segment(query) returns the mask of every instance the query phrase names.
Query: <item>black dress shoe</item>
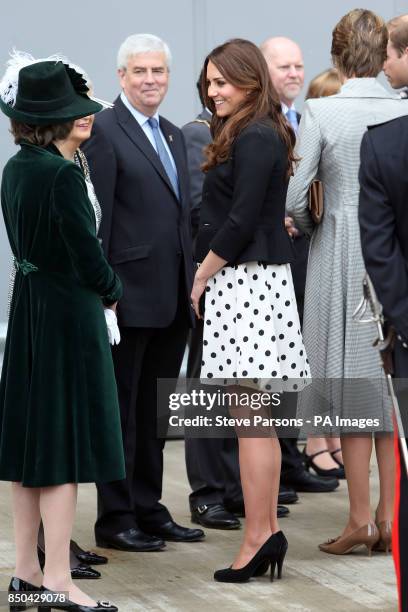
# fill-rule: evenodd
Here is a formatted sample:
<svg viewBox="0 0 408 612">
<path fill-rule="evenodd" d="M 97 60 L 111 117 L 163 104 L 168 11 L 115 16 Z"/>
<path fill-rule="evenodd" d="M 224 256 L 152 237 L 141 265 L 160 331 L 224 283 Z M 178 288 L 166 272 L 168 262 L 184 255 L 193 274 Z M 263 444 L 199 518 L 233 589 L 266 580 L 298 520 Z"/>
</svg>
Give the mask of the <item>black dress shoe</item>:
<svg viewBox="0 0 408 612">
<path fill-rule="evenodd" d="M 148 534 L 137 528 L 131 528 L 127 530 L 119 533 L 106 536 L 96 536 L 96 545 L 103 548 L 111 548 L 124 551 L 145 552 L 162 550 L 165 546 L 165 542 L 161 539 Z"/>
<path fill-rule="evenodd" d="M 278 504 L 292 504 L 297 502 L 299 498 L 295 490 L 291 487 L 286 486 L 282 484 L 281 484 L 279 488 Z"/>
<path fill-rule="evenodd" d="M 237 517 L 227 511 L 223 505 L 219 503 L 214 503 L 212 504 L 204 504 L 196 507 L 191 510 L 191 521 L 194 523 L 200 524 L 205 527 L 216 529 L 239 529 L 241 525 Z"/>
<path fill-rule="evenodd" d="M 245 517 L 245 508 L 243 500 L 242 501 L 228 502 L 228 511 L 232 512 L 238 516 Z M 282 518 L 288 515 L 290 511 L 284 506 L 279 504 L 277 508 L 277 517 Z"/>
<path fill-rule="evenodd" d="M 27 593 L 28 595 L 35 594 L 41 592 L 41 588 L 31 584 L 17 577 L 12 577 L 9 585 L 8 592 L 10 594 L 17 593 Z M 9 605 L 9 612 L 19 612 L 33 607 L 37 609 L 38 603 L 23 603 L 19 602 L 15 604 L 11 603 Z"/>
<path fill-rule="evenodd" d="M 281 480 L 283 484 L 288 485 L 295 489 L 298 492 L 308 492 L 313 493 L 334 491 L 339 485 L 339 481 L 335 478 L 330 478 L 314 475 L 304 470 L 300 470 L 293 472 L 291 472 L 287 475 L 281 474 Z"/>
<path fill-rule="evenodd" d="M 70 567 L 71 575 L 72 579 L 98 579 L 101 577 L 101 573 L 86 564 L 79 562 L 73 553 L 70 553 Z M 37 547 L 37 551 L 39 562 L 41 569 L 43 569 L 45 564 L 45 552 L 38 543 Z"/>
<path fill-rule="evenodd" d="M 226 508 L 228 512 L 232 513 L 239 517 L 245 517 L 245 508 L 243 499 L 239 499 L 241 500 L 229 500 L 224 502 L 225 508 Z"/>
<path fill-rule="evenodd" d="M 154 527 L 146 528 L 147 533 L 166 541 L 195 542 L 204 539 L 205 535 L 201 529 L 193 529 L 180 526 L 172 520 Z"/>
<path fill-rule="evenodd" d="M 108 558 L 104 556 L 99 555 L 91 551 L 86 551 L 81 548 L 75 541 L 71 540 L 70 543 L 70 548 L 71 552 L 75 555 L 77 559 L 83 563 L 90 565 L 100 565 L 108 563 Z"/>
</svg>

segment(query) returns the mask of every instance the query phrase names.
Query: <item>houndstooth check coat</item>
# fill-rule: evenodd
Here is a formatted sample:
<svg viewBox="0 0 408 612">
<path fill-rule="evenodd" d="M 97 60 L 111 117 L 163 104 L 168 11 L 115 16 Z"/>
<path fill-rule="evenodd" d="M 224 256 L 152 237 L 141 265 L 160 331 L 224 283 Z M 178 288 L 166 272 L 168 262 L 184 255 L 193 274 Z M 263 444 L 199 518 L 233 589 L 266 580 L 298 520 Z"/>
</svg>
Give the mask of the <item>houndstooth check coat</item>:
<svg viewBox="0 0 408 612">
<path fill-rule="evenodd" d="M 408 102 L 389 92 L 375 78 L 356 78 L 346 81 L 337 95 L 307 101 L 302 116 L 297 144 L 297 153 L 300 161 L 290 182 L 287 199 L 287 209 L 298 227 L 311 236 L 305 297 L 304 326 L 304 339 L 313 379 L 338 379 L 325 384 L 326 393 L 316 383 L 300 395 L 300 411 L 305 414 L 335 411 L 342 417 L 377 417 L 381 419 L 381 430 L 391 430 L 390 406 L 377 349 L 372 346 L 377 334 L 374 324 L 363 324 L 353 321 L 352 315 L 362 296 L 362 282 L 365 272 L 361 250 L 358 217 L 360 146 L 363 135 L 369 125 L 381 123 L 408 113 Z M 308 209 L 308 188 L 316 177 L 324 183 L 324 215 L 321 224 L 315 227 Z M 371 380 L 365 385 L 355 379 Z M 327 394 L 333 402 L 328 405 Z"/>
</svg>

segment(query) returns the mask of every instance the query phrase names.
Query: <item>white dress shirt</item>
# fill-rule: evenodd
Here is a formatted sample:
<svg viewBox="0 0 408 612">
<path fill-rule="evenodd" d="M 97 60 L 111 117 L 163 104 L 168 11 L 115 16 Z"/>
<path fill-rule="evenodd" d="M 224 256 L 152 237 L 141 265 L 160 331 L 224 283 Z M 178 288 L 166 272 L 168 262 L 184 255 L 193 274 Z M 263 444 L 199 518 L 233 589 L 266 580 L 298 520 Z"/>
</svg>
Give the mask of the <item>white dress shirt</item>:
<svg viewBox="0 0 408 612">
<path fill-rule="evenodd" d="M 144 132 L 146 136 L 156 152 L 157 153 L 156 145 L 153 134 L 152 129 L 149 124 L 148 121 L 150 117 L 143 114 L 134 107 L 129 101 L 122 90 L 120 97 L 123 103 L 133 116 L 136 120 Z M 160 127 L 159 113 L 156 111 L 155 115 L 151 115 L 157 120 L 159 126 L 158 130 L 161 138 L 169 156 L 174 169 L 177 172 L 176 166 L 172 154 Z"/>
<path fill-rule="evenodd" d="M 289 109 L 290 108 L 286 105 L 285 103 L 281 101 L 281 106 L 283 114 L 285 114 L 285 117 Z M 290 109 L 295 110 L 297 112 L 294 104 L 291 105 Z"/>
</svg>

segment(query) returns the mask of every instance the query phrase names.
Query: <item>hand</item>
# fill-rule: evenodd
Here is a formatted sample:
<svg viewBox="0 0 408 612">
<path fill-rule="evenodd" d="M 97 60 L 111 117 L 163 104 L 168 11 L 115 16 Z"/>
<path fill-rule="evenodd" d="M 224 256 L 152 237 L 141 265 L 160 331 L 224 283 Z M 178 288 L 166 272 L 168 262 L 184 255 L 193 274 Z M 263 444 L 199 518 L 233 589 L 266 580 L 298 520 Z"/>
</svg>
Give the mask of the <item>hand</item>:
<svg viewBox="0 0 408 612">
<path fill-rule="evenodd" d="M 191 304 L 198 319 L 202 319 L 203 318 L 199 311 L 199 302 L 202 295 L 206 288 L 207 283 L 207 279 L 202 279 L 199 275 L 200 269 L 196 273 L 191 294 Z"/>
<path fill-rule="evenodd" d="M 104 312 L 106 321 L 109 341 L 111 345 L 119 344 L 120 340 L 121 340 L 120 333 L 117 323 L 117 318 L 115 313 L 112 307 L 108 307 L 110 308 L 105 308 Z"/>
<path fill-rule="evenodd" d="M 293 218 L 289 216 L 288 216 L 286 217 L 285 218 L 285 227 L 290 237 L 294 238 L 298 236 L 299 234 L 299 230 L 295 227 Z"/>
</svg>

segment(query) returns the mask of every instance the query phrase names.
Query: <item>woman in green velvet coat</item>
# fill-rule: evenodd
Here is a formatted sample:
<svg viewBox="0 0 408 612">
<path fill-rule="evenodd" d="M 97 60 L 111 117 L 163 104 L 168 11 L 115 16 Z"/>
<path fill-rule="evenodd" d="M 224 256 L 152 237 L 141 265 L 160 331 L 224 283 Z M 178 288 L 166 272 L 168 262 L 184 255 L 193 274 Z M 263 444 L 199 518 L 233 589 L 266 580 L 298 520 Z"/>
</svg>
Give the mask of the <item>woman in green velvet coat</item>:
<svg viewBox="0 0 408 612">
<path fill-rule="evenodd" d="M 72 583 L 69 564 L 69 545 L 76 504 L 77 482 L 114 481 L 125 477 L 121 432 L 116 388 L 103 306 L 114 309 L 121 294 L 121 283 L 106 261 L 96 235 L 94 211 L 89 199 L 82 170 L 73 162 L 74 151 L 90 134 L 93 117 L 102 107 L 87 96 L 88 89 L 80 74 L 61 62 L 43 61 L 24 67 L 19 71 L 17 93 L 12 101 L 2 81 L 0 107 L 11 118 L 12 132 L 21 149 L 4 167 L 1 188 L 1 204 L 8 237 L 15 261 L 16 271 L 0 387 L 0 480 L 11 480 L 16 544 L 16 571 L 9 590 L 36 590 L 42 585 L 51 590 L 68 591 L 70 600 L 77 605 L 69 610 L 117 610 L 116 606 L 97 604 Z M 36 549 L 38 529 L 41 518 L 44 524 L 46 559 L 43 576 L 39 567 Z"/>
</svg>

